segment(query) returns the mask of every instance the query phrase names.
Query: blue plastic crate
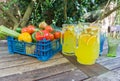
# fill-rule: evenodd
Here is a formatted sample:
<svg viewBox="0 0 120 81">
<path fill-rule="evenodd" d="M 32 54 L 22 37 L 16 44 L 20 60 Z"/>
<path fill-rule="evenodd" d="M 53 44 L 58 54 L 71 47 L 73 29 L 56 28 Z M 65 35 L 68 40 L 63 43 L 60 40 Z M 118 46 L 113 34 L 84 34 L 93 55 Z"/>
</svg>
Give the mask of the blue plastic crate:
<svg viewBox="0 0 120 81">
<path fill-rule="evenodd" d="M 61 51 L 62 47 L 60 41 L 60 39 L 57 39 L 53 41 L 48 40 L 44 39 L 40 41 L 39 41 L 36 43 L 31 43 L 21 42 L 17 40 L 12 37 L 7 37 L 8 45 L 8 50 L 10 54 L 14 54 L 14 53 L 26 55 L 35 57 L 39 60 L 42 61 L 46 61 L 50 59 L 51 58 L 60 51 Z"/>
</svg>

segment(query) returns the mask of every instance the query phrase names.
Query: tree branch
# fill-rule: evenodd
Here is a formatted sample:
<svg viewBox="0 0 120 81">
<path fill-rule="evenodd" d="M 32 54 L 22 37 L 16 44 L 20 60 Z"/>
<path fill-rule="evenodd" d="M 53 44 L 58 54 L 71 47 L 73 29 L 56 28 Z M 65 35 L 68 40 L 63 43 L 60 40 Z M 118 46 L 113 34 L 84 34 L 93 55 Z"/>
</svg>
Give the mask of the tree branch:
<svg viewBox="0 0 120 81">
<path fill-rule="evenodd" d="M 115 11 L 119 9 L 120 9 L 120 5 L 118 5 L 118 6 L 104 14 L 102 18 L 101 19 L 101 20 L 105 18 Z"/>
<path fill-rule="evenodd" d="M 8 16 L 10 20 L 11 19 L 16 25 L 18 22 L 18 21 L 14 15 L 12 14 L 11 13 L 9 10 L 5 10 L 4 11 L 3 6 L 0 5 L 0 10 Z"/>
<path fill-rule="evenodd" d="M 108 1 L 104 8 L 103 9 L 102 13 L 100 17 L 100 20 L 101 18 L 104 14 L 104 13 L 107 9 L 109 5 L 111 0 L 108 0 Z M 104 12 L 103 13 L 103 11 L 104 11 Z"/>
<path fill-rule="evenodd" d="M 64 19 L 67 20 L 67 0 L 64 0 Z"/>
<path fill-rule="evenodd" d="M 14 6 L 17 10 L 17 12 L 19 16 L 20 20 L 22 17 L 22 16 L 19 8 L 17 4 L 14 4 Z"/>
<path fill-rule="evenodd" d="M 115 11 L 119 9 L 120 9 L 120 3 L 117 4 L 119 5 L 113 8 L 113 9 L 106 12 L 107 11 L 103 11 L 107 13 L 104 13 L 102 17 L 99 19 L 94 22 L 96 22 L 100 21 L 107 17 Z"/>
<path fill-rule="evenodd" d="M 30 4 L 29 4 L 25 13 L 22 20 L 21 27 L 24 27 L 27 23 L 32 12 L 34 6 L 34 2 L 31 0 Z"/>
</svg>

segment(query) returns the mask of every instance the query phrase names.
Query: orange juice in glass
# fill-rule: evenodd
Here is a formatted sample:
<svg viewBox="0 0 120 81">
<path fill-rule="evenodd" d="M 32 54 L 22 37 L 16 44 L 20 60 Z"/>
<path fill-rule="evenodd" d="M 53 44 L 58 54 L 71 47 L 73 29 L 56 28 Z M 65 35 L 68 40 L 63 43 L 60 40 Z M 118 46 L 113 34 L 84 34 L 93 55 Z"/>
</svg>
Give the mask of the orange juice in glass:
<svg viewBox="0 0 120 81">
<path fill-rule="evenodd" d="M 74 30 L 75 25 L 71 24 L 64 24 L 62 30 L 61 40 L 62 46 L 62 52 L 63 54 L 71 56 L 74 55 L 75 48 L 76 42 L 76 36 Z"/>
<path fill-rule="evenodd" d="M 84 24 L 80 25 L 83 26 L 80 34 L 77 39 L 77 45 L 75 49 L 75 54 L 77 58 L 77 61 L 81 64 L 90 65 L 94 64 L 96 60 L 99 56 L 99 30 L 98 26 L 94 25 Z"/>
</svg>

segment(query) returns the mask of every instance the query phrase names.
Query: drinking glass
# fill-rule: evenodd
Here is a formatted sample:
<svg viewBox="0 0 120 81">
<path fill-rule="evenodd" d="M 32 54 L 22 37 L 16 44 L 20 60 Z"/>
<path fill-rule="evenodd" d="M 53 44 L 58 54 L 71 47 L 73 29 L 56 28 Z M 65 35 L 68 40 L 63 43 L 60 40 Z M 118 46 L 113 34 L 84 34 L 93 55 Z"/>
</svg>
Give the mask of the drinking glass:
<svg viewBox="0 0 120 81">
<path fill-rule="evenodd" d="M 120 35 L 119 31 L 114 31 L 109 33 L 107 38 L 108 44 L 108 52 L 107 56 L 110 57 L 115 57 L 117 52 L 116 52 L 119 44 L 120 42 Z"/>
<path fill-rule="evenodd" d="M 103 53 L 104 42 L 106 38 L 105 33 L 101 32 L 100 33 L 100 51 L 99 55 L 101 56 Z"/>
</svg>

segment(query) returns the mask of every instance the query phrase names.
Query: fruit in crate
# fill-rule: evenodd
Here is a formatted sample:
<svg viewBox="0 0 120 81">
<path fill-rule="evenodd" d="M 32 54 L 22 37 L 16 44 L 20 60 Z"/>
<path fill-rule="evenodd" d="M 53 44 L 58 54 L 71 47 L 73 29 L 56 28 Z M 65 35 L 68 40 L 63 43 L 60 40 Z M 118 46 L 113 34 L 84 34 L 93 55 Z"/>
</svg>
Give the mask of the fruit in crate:
<svg viewBox="0 0 120 81">
<path fill-rule="evenodd" d="M 54 35 L 50 33 L 49 34 L 49 40 L 53 41 L 54 39 Z"/>
<path fill-rule="evenodd" d="M 4 28 L 5 34 L 6 32 L 8 36 L 12 36 L 13 37 L 8 37 L 7 39 L 9 43 L 8 42 L 9 46 L 8 44 L 9 48 L 9 52 L 12 54 L 14 53 L 26 55 L 36 57 L 38 60 L 45 61 L 49 60 L 52 56 L 61 50 L 61 46 L 59 42 L 61 41 L 57 40 L 53 40 L 56 38 L 54 38 L 54 34 L 55 30 L 49 25 L 48 26 L 45 22 L 42 24 L 38 26 L 42 27 L 40 26 L 45 27 L 47 28 L 41 29 L 42 28 L 37 28 L 33 25 L 29 25 L 23 28 L 17 28 L 14 33 L 14 30 L 9 33 L 7 33 L 6 28 L 5 30 Z M 1 36 L 1 32 L 2 28 L 0 28 L 0 34 Z M 50 40 L 51 41 L 46 41 L 42 39 Z M 37 41 L 41 41 L 42 42 L 37 42 Z M 2 33 L 4 33 L 3 30 Z M 57 39 L 59 36 L 58 34 L 58 36 Z M 16 40 L 17 39 L 19 40 Z M 51 50 L 48 50 L 49 49 Z"/>
<path fill-rule="evenodd" d="M 21 33 L 21 29 L 23 29 L 19 27 L 15 29 L 16 32 Z"/>
<path fill-rule="evenodd" d="M 41 29 L 45 29 L 45 28 L 47 25 L 48 24 L 44 21 L 43 21 L 39 23 L 39 28 Z"/>
<path fill-rule="evenodd" d="M 49 25 L 45 27 L 45 30 L 49 32 L 53 32 L 55 30 Z"/>
<path fill-rule="evenodd" d="M 21 29 L 21 33 L 28 32 L 28 31 L 27 27 L 25 27 Z"/>
<path fill-rule="evenodd" d="M 57 39 L 59 39 L 61 36 L 61 32 L 57 31 L 54 33 L 54 38 Z"/>
<path fill-rule="evenodd" d="M 18 40 L 21 41 L 28 42 L 28 43 L 32 42 L 32 38 L 30 34 L 27 32 L 23 32 L 25 33 L 21 33 L 18 37 Z"/>
<path fill-rule="evenodd" d="M 33 25 L 29 25 L 25 27 L 24 27 L 20 29 L 21 28 L 18 28 L 15 30 L 19 32 L 21 29 L 21 33 L 27 32 L 31 34 L 35 32 L 35 31 L 39 31 L 40 30 Z"/>
<path fill-rule="evenodd" d="M 37 41 L 43 40 L 44 39 L 49 40 L 53 41 L 51 40 L 54 40 L 54 35 L 50 33 L 45 30 L 41 31 L 36 32 L 35 37 Z"/>
<path fill-rule="evenodd" d="M 28 33 L 33 34 L 31 33 L 35 32 L 35 26 L 31 25 L 28 25 L 27 29 Z"/>
<path fill-rule="evenodd" d="M 37 28 L 33 25 L 29 25 L 23 28 L 17 28 L 16 30 L 17 32 L 21 32 L 21 34 L 24 33 L 29 33 L 32 39 L 32 41 L 33 42 L 39 41 L 44 39 L 52 41 L 55 39 L 59 39 L 61 35 L 61 32 L 55 30 L 51 25 L 47 25 L 47 23 L 43 21 L 43 23 L 42 21 L 39 25 L 39 28 Z M 24 40 L 24 37 L 22 40 L 22 38 L 20 35 L 18 39 L 20 40 L 18 41 L 25 41 L 23 42 L 27 41 L 26 42 L 31 42 L 31 41 L 28 41 Z M 29 39 L 29 36 L 28 37 Z"/>
<path fill-rule="evenodd" d="M 35 38 L 38 42 L 39 41 L 44 39 L 44 34 L 43 34 L 40 32 L 36 32 L 35 34 Z"/>
<path fill-rule="evenodd" d="M 33 42 L 36 42 L 36 38 L 35 37 L 36 33 L 35 31 L 32 35 L 32 38 Z"/>
</svg>

